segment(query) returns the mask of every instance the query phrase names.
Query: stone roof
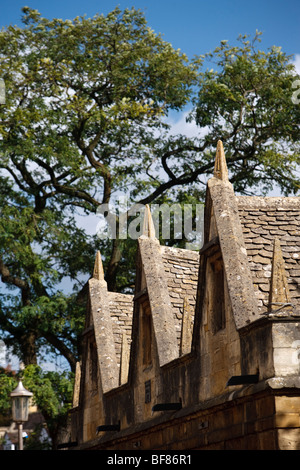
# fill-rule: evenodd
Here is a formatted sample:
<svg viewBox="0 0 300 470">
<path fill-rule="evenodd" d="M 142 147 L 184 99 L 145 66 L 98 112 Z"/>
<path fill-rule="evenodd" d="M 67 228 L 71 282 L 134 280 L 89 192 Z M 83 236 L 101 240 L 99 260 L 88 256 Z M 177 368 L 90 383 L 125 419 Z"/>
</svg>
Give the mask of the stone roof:
<svg viewBox="0 0 300 470">
<path fill-rule="evenodd" d="M 100 253 L 99 250 L 96 254 L 95 263 L 93 273 L 93 279 L 96 279 L 101 282 L 104 289 L 106 299 L 108 299 L 107 307 L 109 316 L 111 321 L 114 346 L 117 361 L 117 365 L 120 366 L 121 358 L 121 353 L 123 337 L 124 333 L 129 346 L 131 342 L 133 308 L 133 295 L 107 291 L 107 284 L 104 280 L 104 272 Z M 96 306 L 98 302 L 101 305 L 101 300 L 97 291 L 98 298 L 96 300 Z M 92 317 L 90 322 L 94 323 L 94 319 Z M 91 290 L 90 288 L 90 299 L 91 297 Z M 101 311 L 97 308 L 97 312 Z"/>
<path fill-rule="evenodd" d="M 168 363 L 191 350 L 197 291 L 205 282 L 205 269 L 199 270 L 200 260 L 205 260 L 208 255 L 205 250 L 213 243 L 219 244 L 223 260 L 227 286 L 236 328 L 239 330 L 260 319 L 262 314 L 275 314 L 270 306 L 274 304 L 289 305 L 295 314 L 300 314 L 300 206 L 298 197 L 258 197 L 236 196 L 228 178 L 228 174 L 222 142 L 218 142 L 214 176 L 208 181 L 205 218 L 204 239 L 205 244 L 200 256 L 199 252 L 160 245 L 159 241 L 156 237 L 150 208 L 146 205 L 143 233 L 138 240 L 138 250 L 139 254 L 137 282 L 135 296 L 111 292 L 107 290 L 100 253 L 97 253 L 93 276 L 89 283 L 92 318 L 97 345 L 100 365 L 107 389 L 115 387 L 117 374 L 124 362 L 129 361 L 127 346 L 131 346 L 133 328 L 134 302 L 139 302 L 146 293 L 150 307 L 160 366 Z M 275 258 L 275 245 L 277 252 Z"/>
<path fill-rule="evenodd" d="M 112 321 L 113 334 L 118 365 L 120 365 L 121 350 L 122 344 L 122 339 L 124 332 L 129 346 L 131 342 L 132 327 L 133 305 L 133 295 L 117 293 L 113 292 L 108 292 L 109 298 L 109 308 Z"/>
<path fill-rule="evenodd" d="M 242 226 L 244 240 L 255 289 L 255 294 L 257 298 L 258 311 L 261 313 L 266 313 L 268 309 L 274 240 L 277 238 L 280 243 L 286 271 L 289 291 L 291 302 L 298 311 L 300 307 L 300 202 L 298 197 L 254 197 L 240 196 L 235 199 L 237 199 L 239 214 Z"/>
<path fill-rule="evenodd" d="M 161 251 L 163 263 L 166 275 L 167 283 L 174 317 L 178 343 L 179 346 L 182 327 L 183 306 L 185 298 L 191 307 L 192 316 L 191 320 L 193 325 L 197 289 L 199 265 L 199 253 L 194 251 L 165 246 L 161 246 Z"/>
<path fill-rule="evenodd" d="M 271 283 L 272 261 L 274 245 L 274 239 L 279 239 L 282 251 L 291 301 L 296 310 L 300 310 L 300 256 L 299 252 L 300 240 L 300 209 L 299 198 L 295 197 L 259 197 L 235 196 L 238 209 L 238 218 L 242 227 L 243 243 L 247 252 L 248 265 L 251 275 L 258 314 L 260 315 L 268 312 Z M 189 303 L 191 315 L 191 322 L 193 326 L 197 291 L 200 258 L 199 252 L 165 246 L 158 244 L 156 258 L 151 260 L 155 265 L 162 263 L 167 289 L 174 321 L 172 324 L 176 331 L 176 336 L 179 349 L 181 338 L 183 317 L 184 301 Z M 117 293 L 107 291 L 109 309 L 113 333 L 113 337 L 118 367 L 120 367 L 122 343 L 124 333 L 129 347 L 132 341 L 133 295 Z M 99 271 L 102 277 L 103 273 L 100 265 Z M 254 321 L 258 317 L 253 317 Z"/>
</svg>

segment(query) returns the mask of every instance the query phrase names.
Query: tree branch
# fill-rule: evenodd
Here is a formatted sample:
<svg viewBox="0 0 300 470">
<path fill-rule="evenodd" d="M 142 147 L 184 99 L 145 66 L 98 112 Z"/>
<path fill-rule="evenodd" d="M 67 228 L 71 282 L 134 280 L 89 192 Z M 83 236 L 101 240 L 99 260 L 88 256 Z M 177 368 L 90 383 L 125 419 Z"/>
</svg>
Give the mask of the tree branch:
<svg viewBox="0 0 300 470">
<path fill-rule="evenodd" d="M 66 358 L 70 365 L 72 371 L 75 372 L 76 366 L 76 359 L 69 348 L 66 346 L 65 341 L 59 339 L 59 338 L 49 331 L 41 333 L 43 334 L 41 335 L 53 346 Z"/>
</svg>

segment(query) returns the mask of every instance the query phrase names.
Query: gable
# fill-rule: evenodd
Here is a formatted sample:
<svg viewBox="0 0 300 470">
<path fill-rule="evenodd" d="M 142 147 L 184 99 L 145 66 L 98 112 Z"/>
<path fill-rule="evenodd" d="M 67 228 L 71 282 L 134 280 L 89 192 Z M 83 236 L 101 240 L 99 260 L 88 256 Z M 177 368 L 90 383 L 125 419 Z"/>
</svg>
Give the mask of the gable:
<svg viewBox="0 0 300 470">
<path fill-rule="evenodd" d="M 205 255 L 206 250 L 210 250 L 214 244 L 218 244 L 222 255 L 224 271 L 236 326 L 238 330 L 259 318 L 256 302 L 253 301 L 254 297 L 254 287 L 243 236 L 242 227 L 239 216 L 237 203 L 232 186 L 228 181 L 222 181 L 213 176 L 208 182 L 207 204 L 205 236 L 205 243 L 200 253 Z"/>
<path fill-rule="evenodd" d="M 239 196 L 237 200 L 240 220 L 242 225 L 243 235 L 253 281 L 255 288 L 255 294 L 258 310 L 260 314 L 266 313 L 268 309 L 273 250 L 274 242 L 276 238 L 279 240 L 283 256 L 290 297 L 295 309 L 300 310 L 300 199 L 296 197 L 251 197 Z"/>
<path fill-rule="evenodd" d="M 191 328 L 193 327 L 198 283 L 199 261 L 199 253 L 194 251 L 164 246 L 161 246 L 161 253 L 172 309 L 173 314 L 177 340 L 179 348 L 180 348 L 183 325 L 184 302 L 186 305 L 186 309 L 189 309 L 190 313 Z M 188 347 L 191 348 L 191 343 Z"/>
<path fill-rule="evenodd" d="M 132 328 L 133 306 L 133 295 L 128 294 L 124 294 L 113 292 L 107 292 L 109 299 L 109 308 L 110 314 L 112 321 L 112 327 L 117 361 L 118 367 L 120 367 L 121 361 L 122 345 L 125 340 L 127 341 L 128 348 L 130 348 L 131 340 Z"/>
<path fill-rule="evenodd" d="M 183 416 L 189 420 L 189 412 L 203 412 L 204 422 L 195 421 L 196 440 L 211 432 L 212 417 L 207 426 L 202 428 L 207 419 L 206 413 L 213 403 L 223 410 L 231 403 L 235 408 L 237 399 L 247 400 L 250 396 L 249 412 L 253 404 L 251 394 L 281 387 L 299 388 L 299 283 L 300 279 L 299 238 L 299 223 L 300 211 L 299 198 L 269 198 L 236 196 L 229 181 L 224 152 L 219 141 L 214 176 L 208 181 L 205 214 L 204 246 L 197 252 L 160 245 L 156 238 L 149 207 L 146 207 L 143 235 L 138 239 L 138 250 L 135 297 L 108 291 L 98 254 L 93 277 L 89 283 L 89 306 L 85 336 L 85 363 L 82 369 L 81 392 L 82 401 L 79 410 L 87 439 L 95 438 L 95 430 L 99 424 L 117 426 L 119 434 L 103 434 L 97 438 L 105 446 L 105 442 L 124 442 L 131 434 L 135 446 L 143 432 L 150 447 L 154 449 L 152 427 L 173 424 L 175 429 Z M 172 446 L 172 435 L 168 434 L 168 446 Z M 228 429 L 221 420 L 221 431 Z M 74 399 L 74 407 L 78 402 L 78 394 Z M 101 385 L 95 390 L 96 379 Z"/>
</svg>

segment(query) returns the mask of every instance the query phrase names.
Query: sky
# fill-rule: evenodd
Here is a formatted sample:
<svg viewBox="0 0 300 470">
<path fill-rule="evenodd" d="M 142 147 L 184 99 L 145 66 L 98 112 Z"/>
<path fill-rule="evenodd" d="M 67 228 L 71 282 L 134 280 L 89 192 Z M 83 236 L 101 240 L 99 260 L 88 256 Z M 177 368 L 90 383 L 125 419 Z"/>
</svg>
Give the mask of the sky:
<svg viewBox="0 0 300 470">
<path fill-rule="evenodd" d="M 0 0 L 0 27 L 6 27 L 11 24 L 21 26 L 22 6 L 28 6 L 39 11 L 43 17 L 52 18 L 72 19 L 77 16 L 83 16 L 92 17 L 98 13 L 105 15 L 118 6 L 122 9 L 134 7 L 143 11 L 149 26 L 157 33 L 161 33 L 165 41 L 170 42 L 175 49 L 179 49 L 191 59 L 195 55 L 203 54 L 212 51 L 219 45 L 221 40 L 227 40 L 233 45 L 240 34 L 248 34 L 253 37 L 256 30 L 263 32 L 260 48 L 266 50 L 274 45 L 281 46 L 283 51 L 292 57 L 300 74 L 300 0 L 253 0 L 249 1 L 237 0 L 215 0 L 211 1 L 195 0 L 119 0 L 49 0 Z M 174 125 L 174 130 L 189 135 L 194 132 L 193 124 L 188 125 L 183 117 L 179 117 L 178 121 Z M 4 351 L 0 349 L 0 366 L 4 359 Z M 95 221 L 91 227 L 94 231 Z"/>
<path fill-rule="evenodd" d="M 175 49 L 179 48 L 191 58 L 194 54 L 202 54 L 211 50 L 218 46 L 221 40 L 226 39 L 233 43 L 240 34 L 255 34 L 256 29 L 263 32 L 262 48 L 265 49 L 273 45 L 281 46 L 286 54 L 300 54 L 300 0 L 253 0 L 247 2 L 243 0 L 215 0 L 211 1 L 195 0 L 128 0 L 124 1 L 106 0 L 0 0 L 0 26 L 6 26 L 10 24 L 21 25 L 22 7 L 28 6 L 39 11 L 44 17 L 53 18 L 72 19 L 77 16 L 85 15 L 91 17 L 98 13 L 106 14 L 118 6 L 122 9 L 134 7 L 143 11 L 150 27 L 157 33 L 163 34 L 165 40 L 171 43 Z"/>
<path fill-rule="evenodd" d="M 298 72 L 300 75 L 300 0 L 252 0 L 248 2 L 241 0 L 215 0 L 211 1 L 195 0 L 108 0 L 0 0 L 0 27 L 6 27 L 10 24 L 21 26 L 22 7 L 27 6 L 40 12 L 43 17 L 52 18 L 72 19 L 78 16 L 92 17 L 97 14 L 102 14 L 106 15 L 118 5 L 121 10 L 134 7 L 144 12 L 148 25 L 157 33 L 161 33 L 165 41 L 170 42 L 175 49 L 179 49 L 191 59 L 196 55 L 204 54 L 214 50 L 219 45 L 221 40 L 228 40 L 230 45 L 234 44 L 240 34 L 247 34 L 253 37 L 257 29 L 263 33 L 259 49 L 266 50 L 273 46 L 280 46 L 285 53 L 291 56 L 291 61 L 295 63 Z M 172 116 L 174 129 L 188 136 L 195 136 L 197 130 L 194 123 L 187 124 L 186 113 Z"/>
</svg>

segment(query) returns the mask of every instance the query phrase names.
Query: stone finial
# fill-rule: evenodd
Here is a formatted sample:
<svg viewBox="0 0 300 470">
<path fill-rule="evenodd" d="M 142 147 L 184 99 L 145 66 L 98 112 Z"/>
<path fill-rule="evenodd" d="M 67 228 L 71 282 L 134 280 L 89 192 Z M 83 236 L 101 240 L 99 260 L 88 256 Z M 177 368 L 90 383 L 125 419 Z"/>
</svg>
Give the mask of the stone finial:
<svg viewBox="0 0 300 470">
<path fill-rule="evenodd" d="M 143 228 L 143 236 L 150 238 L 155 239 L 155 229 L 151 213 L 150 208 L 148 204 L 146 204 L 145 209 L 144 221 Z"/>
<path fill-rule="evenodd" d="M 182 355 L 187 354 L 191 352 L 192 334 L 193 334 L 192 329 L 192 310 L 187 298 L 186 296 L 184 299 L 183 307 L 182 326 L 181 332 L 180 351 L 180 355 Z"/>
<path fill-rule="evenodd" d="M 269 300 L 269 312 L 279 311 L 283 309 L 286 311 L 292 309 L 287 280 L 284 261 L 280 244 L 279 240 L 276 238 L 274 242 L 272 265 L 272 270 L 270 287 Z"/>
<path fill-rule="evenodd" d="M 130 351 L 129 346 L 127 341 L 127 337 L 125 333 L 123 333 L 122 338 L 121 356 L 120 363 L 120 371 L 119 384 L 121 385 L 125 384 L 128 380 L 128 371 L 129 367 Z"/>
<path fill-rule="evenodd" d="M 92 277 L 88 282 L 89 286 L 89 294 L 90 322 L 94 327 L 94 333 L 96 344 L 99 370 L 101 379 L 101 384 L 103 393 L 119 386 L 119 370 L 113 330 L 113 321 L 110 310 L 111 301 L 112 297 L 108 291 L 106 281 Z"/>
<path fill-rule="evenodd" d="M 102 261 L 100 251 L 97 251 L 94 267 L 93 276 L 93 278 L 99 280 L 103 281 L 104 279 L 104 273 Z"/>
<path fill-rule="evenodd" d="M 138 240 L 139 248 L 139 252 L 142 274 L 141 285 L 147 288 L 148 297 L 150 306 L 153 325 L 153 331 L 155 336 L 159 366 L 161 367 L 179 357 L 179 352 L 175 322 L 171 300 L 166 275 L 164 263 L 162 255 L 161 247 L 157 239 L 151 239 L 145 236 L 141 236 Z"/>
<path fill-rule="evenodd" d="M 223 144 L 221 140 L 219 140 L 217 144 L 217 148 L 216 153 L 214 171 L 214 177 L 223 181 L 228 181 L 228 170 L 224 151 Z"/>
<path fill-rule="evenodd" d="M 73 408 L 77 407 L 79 404 L 80 387 L 81 373 L 81 369 L 80 362 L 78 362 L 76 363 L 75 376 L 75 381 L 73 395 Z"/>
</svg>

